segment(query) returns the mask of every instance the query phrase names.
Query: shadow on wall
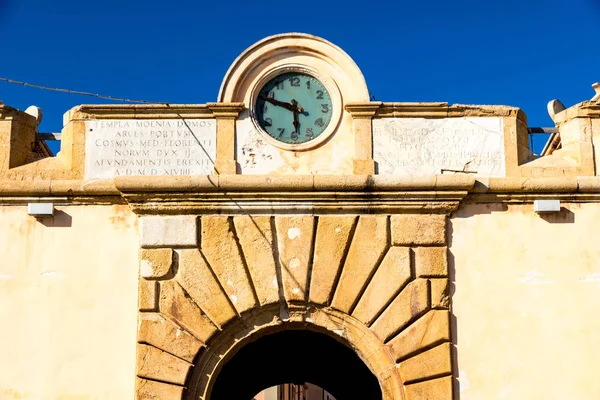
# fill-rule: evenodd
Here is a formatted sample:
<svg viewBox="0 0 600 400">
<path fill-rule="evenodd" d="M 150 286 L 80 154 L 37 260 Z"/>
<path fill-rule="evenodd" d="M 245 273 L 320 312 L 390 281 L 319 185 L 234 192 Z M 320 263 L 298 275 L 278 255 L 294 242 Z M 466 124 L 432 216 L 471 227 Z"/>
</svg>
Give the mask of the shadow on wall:
<svg viewBox="0 0 600 400">
<path fill-rule="evenodd" d="M 457 320 L 452 305 L 450 308 L 450 323 L 452 350 L 451 358 L 452 362 L 453 390 L 453 400 L 460 400 L 460 387 L 458 361 L 458 327 Z M 456 280 L 455 259 L 450 250 L 452 246 L 453 234 L 453 227 L 450 218 L 447 223 L 447 240 L 448 248 L 447 252 L 448 262 L 449 292 L 450 299 L 452 300 L 456 291 Z"/>
<path fill-rule="evenodd" d="M 72 227 L 72 217 L 64 211 L 60 210 L 55 210 L 53 217 L 49 217 L 38 219 L 44 226 L 49 227 L 59 228 L 64 227 Z"/>
<path fill-rule="evenodd" d="M 575 214 L 570 210 L 564 207 L 560 207 L 560 211 L 556 212 L 548 213 L 539 213 L 540 218 L 544 220 L 549 223 L 575 223 Z"/>
</svg>

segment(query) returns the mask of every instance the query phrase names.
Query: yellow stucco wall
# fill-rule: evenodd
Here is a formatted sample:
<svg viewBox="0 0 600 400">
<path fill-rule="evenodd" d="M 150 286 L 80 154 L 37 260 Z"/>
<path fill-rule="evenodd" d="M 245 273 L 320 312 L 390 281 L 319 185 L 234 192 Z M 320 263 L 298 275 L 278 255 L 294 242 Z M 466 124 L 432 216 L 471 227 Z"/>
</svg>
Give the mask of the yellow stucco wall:
<svg viewBox="0 0 600 400">
<path fill-rule="evenodd" d="M 0 207 L 0 358 L 0 399 L 132 399 L 134 394 L 137 293 L 137 257 L 138 241 L 136 216 L 125 206 L 79 206 L 59 207 L 55 217 L 42 223 L 27 214 L 27 206 Z"/>
<path fill-rule="evenodd" d="M 566 209 L 557 216 L 542 217 L 533 212 L 533 205 L 470 205 L 461 207 L 451 221 L 451 278 L 454 282 L 453 311 L 456 318 L 456 336 L 461 400 L 517 399 L 540 400 L 556 399 L 585 400 L 600 398 L 600 356 L 600 235 L 600 204 L 563 204 Z"/>
</svg>

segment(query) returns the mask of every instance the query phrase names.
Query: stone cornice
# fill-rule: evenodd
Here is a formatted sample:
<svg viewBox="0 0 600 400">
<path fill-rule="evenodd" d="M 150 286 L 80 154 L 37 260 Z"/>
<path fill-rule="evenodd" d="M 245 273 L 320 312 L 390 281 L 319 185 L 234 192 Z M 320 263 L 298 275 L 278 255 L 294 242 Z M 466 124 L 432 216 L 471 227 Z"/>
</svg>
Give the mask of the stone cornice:
<svg viewBox="0 0 600 400">
<path fill-rule="evenodd" d="M 221 118 L 225 118 L 236 119 L 241 111 L 243 111 L 245 107 L 243 103 L 207 103 L 206 105 L 213 113 L 215 117 Z"/>
<path fill-rule="evenodd" d="M 215 118 L 216 116 L 211 107 L 214 103 L 207 104 L 136 104 L 132 105 L 128 104 L 106 105 L 81 105 L 73 108 L 64 114 L 63 121 L 65 125 L 70 121 L 92 120 L 99 119 L 182 119 L 180 118 L 192 119 Z M 240 106 L 237 102 L 232 104 L 219 104 L 221 109 L 231 108 L 236 109 Z"/>
<path fill-rule="evenodd" d="M 478 202 L 507 202 L 530 203 L 534 200 L 551 198 L 564 201 L 581 202 L 600 201 L 600 177 L 512 178 L 476 178 L 471 175 L 448 175 L 391 177 L 387 176 L 344 176 L 306 175 L 302 176 L 240 175 L 168 176 L 158 177 L 124 177 L 102 180 L 34 180 L 28 181 L 0 180 L 0 204 L 22 204 L 34 201 L 52 201 L 62 204 L 109 204 L 130 203 L 135 212 L 156 214 L 189 213 L 276 213 L 280 212 L 317 213 L 340 213 L 349 212 L 372 213 L 391 213 L 410 212 L 445 213 L 456 209 L 461 201 Z"/>
<path fill-rule="evenodd" d="M 456 209 L 474 183 L 472 176 L 435 176 L 419 178 L 410 177 L 396 178 L 372 176 L 324 176 L 316 175 L 294 176 L 264 176 L 220 175 L 199 177 L 181 177 L 175 181 L 158 177 L 148 177 L 141 179 L 124 177 L 115 179 L 115 184 L 135 212 L 141 214 L 215 213 L 238 214 L 261 214 L 284 213 L 314 214 L 319 213 L 400 213 L 404 212 L 427 213 L 448 213 Z"/>
<path fill-rule="evenodd" d="M 376 113 L 383 103 L 381 102 L 366 102 L 364 103 L 349 103 L 345 105 L 345 109 L 355 118 L 372 118 Z"/>
<path fill-rule="evenodd" d="M 526 122 L 526 116 L 519 108 L 507 106 L 466 105 L 460 104 L 449 105 L 448 103 L 444 102 L 383 102 L 373 118 L 391 118 L 395 117 L 414 118 L 437 118 L 460 117 L 516 117 Z"/>
<path fill-rule="evenodd" d="M 555 118 L 555 122 L 557 126 L 576 118 L 600 118 L 600 101 L 597 102 L 593 101 L 586 101 L 575 105 L 567 109 L 556 114 Z"/>
</svg>

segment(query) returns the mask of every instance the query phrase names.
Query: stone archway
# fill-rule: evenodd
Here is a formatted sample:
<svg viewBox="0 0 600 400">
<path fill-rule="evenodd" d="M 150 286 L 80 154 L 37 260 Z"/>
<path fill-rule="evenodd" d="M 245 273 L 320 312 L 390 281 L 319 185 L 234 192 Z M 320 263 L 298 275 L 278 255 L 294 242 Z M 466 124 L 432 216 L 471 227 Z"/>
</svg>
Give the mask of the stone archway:
<svg viewBox="0 0 600 400">
<path fill-rule="evenodd" d="M 445 214 L 434 214 L 362 215 L 260 215 L 147 216 L 141 218 L 140 283 L 140 321 L 138 335 L 138 399 L 190 398 L 208 400 L 214 381 L 223 365 L 245 343 L 255 337 L 292 325 L 297 328 L 319 330 L 338 337 L 350 346 L 378 380 L 384 399 L 452 399 L 452 391 L 447 265 L 445 226 Z"/>
<path fill-rule="evenodd" d="M 310 371 L 300 369 L 310 364 L 298 362 L 298 356 L 309 354 L 323 362 L 326 356 L 338 357 L 347 364 L 346 372 L 358 379 L 364 379 L 365 392 L 373 392 L 373 385 L 380 398 L 401 398 L 401 382 L 395 368 L 395 362 L 377 337 L 352 318 L 332 310 L 301 307 L 294 307 L 291 320 L 283 321 L 277 317 L 278 311 L 275 307 L 267 307 L 258 312 L 243 318 L 217 335 L 211 343 L 211 351 L 200 351 L 194 369 L 186 384 L 185 399 L 198 399 L 243 398 L 223 396 L 223 386 L 242 386 L 240 376 L 235 374 L 248 361 L 253 364 L 253 371 L 248 370 L 244 382 L 248 382 L 249 377 L 256 379 L 256 387 L 246 383 L 250 388 L 247 398 L 265 388 L 285 381 L 277 382 L 277 378 L 310 381 L 341 395 L 339 399 L 343 399 L 345 391 L 338 386 L 342 383 L 333 377 L 333 373 L 312 366 Z M 268 359 L 243 360 L 232 367 L 239 355 L 245 351 L 252 355 L 259 351 Z M 268 346 L 279 346 L 283 344 L 287 347 L 278 347 L 271 352 Z M 304 338 L 302 345 L 292 340 Z M 289 352 L 289 356 L 281 356 L 284 349 Z M 269 364 L 269 360 L 277 360 L 277 365 Z M 343 367 L 334 374 L 343 373 Z M 219 357 L 214 357 L 213 352 L 219 353 Z M 234 377 L 235 383 L 229 380 Z M 271 367 L 280 369 L 275 371 Z"/>
<path fill-rule="evenodd" d="M 382 398 L 379 382 L 351 348 L 325 334 L 307 329 L 290 329 L 266 335 L 245 345 L 232 358 L 228 360 L 217 376 L 216 381 L 211 391 L 211 399 L 253 399 L 255 395 L 265 389 L 285 383 L 295 383 L 299 384 L 310 383 L 324 389 L 337 400 L 350 399 L 378 399 Z"/>
</svg>

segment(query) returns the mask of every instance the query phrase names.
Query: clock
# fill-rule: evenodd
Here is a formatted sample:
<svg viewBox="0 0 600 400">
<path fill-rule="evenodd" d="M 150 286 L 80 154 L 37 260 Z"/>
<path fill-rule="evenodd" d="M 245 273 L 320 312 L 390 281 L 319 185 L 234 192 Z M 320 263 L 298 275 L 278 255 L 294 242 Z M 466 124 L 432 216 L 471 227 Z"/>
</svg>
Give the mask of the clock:
<svg viewBox="0 0 600 400">
<path fill-rule="evenodd" d="M 293 150 L 300 150 L 312 147 L 322 142 L 333 130 L 337 113 L 335 108 L 336 102 L 332 100 L 332 85 L 327 79 L 319 78 L 305 70 L 298 69 L 276 73 L 264 79 L 255 92 L 254 99 L 253 116 L 255 124 L 268 138 L 271 143 L 283 148 Z"/>
</svg>

